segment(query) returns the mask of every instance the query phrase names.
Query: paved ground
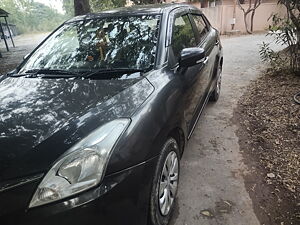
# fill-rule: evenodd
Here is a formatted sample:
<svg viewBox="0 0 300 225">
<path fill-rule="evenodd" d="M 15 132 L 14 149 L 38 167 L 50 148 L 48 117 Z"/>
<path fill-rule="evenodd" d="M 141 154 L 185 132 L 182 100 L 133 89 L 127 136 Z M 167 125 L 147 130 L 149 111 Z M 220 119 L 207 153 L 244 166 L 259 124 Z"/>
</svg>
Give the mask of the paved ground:
<svg viewBox="0 0 300 225">
<path fill-rule="evenodd" d="M 47 33 L 42 33 L 42 34 L 20 35 L 14 38 L 15 43 L 16 47 L 14 49 L 10 40 L 10 39 L 7 40 L 10 50 L 8 53 L 6 50 L 5 45 L 3 40 L 1 40 L 0 45 L 0 50 L 2 54 L 3 58 L 0 58 L 0 74 L 3 74 L 8 72 L 13 69 L 22 61 L 23 57 L 31 51 L 46 37 Z"/>
<path fill-rule="evenodd" d="M 175 214 L 171 225 L 203 225 L 207 224 L 214 225 L 253 225 L 260 224 L 253 210 L 252 202 L 245 188 L 243 175 L 247 173 L 248 169 L 244 164 L 241 152 L 244 149 L 239 149 L 238 139 L 235 133 L 237 129 L 232 120 L 233 112 L 239 98 L 251 80 L 257 77 L 259 73 L 263 68 L 258 52 L 259 48 L 258 44 L 270 40 L 263 35 L 256 35 L 228 38 L 224 38 L 222 41 L 224 48 L 224 57 L 223 80 L 221 93 L 221 97 L 217 103 L 209 103 L 198 123 L 194 133 L 189 142 L 182 159 L 181 164 L 181 178 Z"/>
<path fill-rule="evenodd" d="M 260 71 L 263 67 L 258 54 L 259 44 L 268 39 L 263 35 L 253 35 L 229 38 L 223 38 L 222 42 L 224 47 L 224 59 L 223 80 L 221 96 L 218 102 L 214 104 L 209 103 L 204 112 L 198 124 L 185 152 L 181 163 L 182 167 L 181 172 L 180 188 L 176 205 L 176 209 L 171 225 L 203 225 L 207 224 L 214 225 L 255 225 L 259 223 L 254 213 L 251 200 L 245 188 L 243 175 L 247 173 L 248 169 L 244 164 L 240 149 L 238 143 L 238 139 L 235 133 L 237 129 L 232 120 L 233 112 L 239 98 L 251 80 L 257 77 Z M 0 60 L 0 74 L 13 69 L 16 64 L 20 62 L 24 55 L 26 54 L 44 38 L 45 34 L 40 35 L 28 36 L 21 36 L 16 38 L 16 44 L 18 47 L 12 50 L 13 54 L 3 52 L 3 41 L 0 45 L 4 58 Z"/>
</svg>

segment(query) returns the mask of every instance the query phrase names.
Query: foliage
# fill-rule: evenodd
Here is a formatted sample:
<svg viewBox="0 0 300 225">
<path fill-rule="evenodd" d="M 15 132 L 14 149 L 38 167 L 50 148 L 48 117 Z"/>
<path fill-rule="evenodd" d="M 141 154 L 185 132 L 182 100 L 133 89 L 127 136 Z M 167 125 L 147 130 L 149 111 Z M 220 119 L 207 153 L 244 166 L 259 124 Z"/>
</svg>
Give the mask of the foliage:
<svg viewBox="0 0 300 225">
<path fill-rule="evenodd" d="M 261 57 L 263 61 L 269 63 L 271 67 L 273 72 L 278 73 L 283 71 L 287 69 L 287 68 L 288 62 L 287 64 L 288 58 L 283 55 L 285 54 L 280 54 L 280 52 L 276 52 L 270 48 L 270 43 L 267 43 L 263 42 L 261 46 L 260 44 L 260 48 L 259 52 Z"/>
<path fill-rule="evenodd" d="M 278 0 L 278 3 L 283 5 L 285 6 L 287 10 L 288 17 L 287 19 L 291 21 L 291 22 L 295 28 L 296 35 L 298 40 L 298 45 L 300 42 L 300 1 L 298 0 Z"/>
<path fill-rule="evenodd" d="M 0 0 L 0 7 L 10 13 L 8 20 L 12 23 L 16 25 L 18 29 L 21 33 L 41 31 L 49 31 L 54 29 L 66 19 L 66 17 L 58 12 L 54 9 L 47 6 L 43 4 L 35 2 L 32 0 Z"/>
<path fill-rule="evenodd" d="M 277 71 L 284 70 L 288 68 L 292 72 L 296 74 L 300 74 L 300 2 L 297 0 L 279 0 L 279 3 L 284 5 L 287 9 L 287 17 L 281 17 L 276 14 L 271 17 L 272 21 L 272 25 L 269 26 L 269 31 L 268 35 L 270 35 L 275 38 L 275 43 L 287 46 L 286 51 L 285 49 L 286 54 L 275 52 L 270 48 L 269 44 L 264 43 L 261 47 L 260 53 L 263 60 L 270 62 L 272 67 L 275 72 Z M 275 65 L 277 61 L 278 65 Z"/>
<path fill-rule="evenodd" d="M 64 15 L 59 13 L 54 9 L 43 4 L 36 2 L 32 0 L 0 0 L 0 8 L 2 8 L 10 13 L 9 18 L 9 22 L 17 25 L 17 27 L 20 33 L 39 32 L 50 31 L 54 29 L 63 22 L 68 19 L 74 17 L 74 0 L 61 0 L 63 4 L 63 8 L 65 12 Z M 125 6 L 127 0 L 89 0 L 91 7 L 93 12 Z"/>
<path fill-rule="evenodd" d="M 67 17 L 70 18 L 74 17 L 74 0 L 62 0 L 63 6 L 63 8 Z"/>
<path fill-rule="evenodd" d="M 289 30 L 288 34 L 285 35 L 289 37 L 289 51 L 291 60 L 290 61 L 290 65 L 292 70 L 299 75 L 300 75 L 300 1 L 298 0 L 278 0 L 278 3 L 283 5 L 286 7 L 287 11 L 287 18 L 283 18 L 281 19 L 282 23 L 281 24 L 279 20 L 279 28 L 284 28 L 283 31 Z"/>
<path fill-rule="evenodd" d="M 126 2 L 126 0 L 100 0 L 102 1 L 96 0 L 90 0 L 91 7 L 93 12 L 97 12 L 103 10 L 110 9 L 118 7 L 122 7 L 125 6 Z"/>
<path fill-rule="evenodd" d="M 98 12 L 104 10 L 110 9 L 118 7 L 122 7 L 125 6 L 126 2 L 126 0 L 100 0 L 102 1 L 96 0 L 89 0 L 90 5 L 91 7 L 91 11 L 94 12 Z M 63 2 L 63 8 L 66 14 L 69 18 L 74 16 L 74 0 L 62 0 Z"/>
</svg>

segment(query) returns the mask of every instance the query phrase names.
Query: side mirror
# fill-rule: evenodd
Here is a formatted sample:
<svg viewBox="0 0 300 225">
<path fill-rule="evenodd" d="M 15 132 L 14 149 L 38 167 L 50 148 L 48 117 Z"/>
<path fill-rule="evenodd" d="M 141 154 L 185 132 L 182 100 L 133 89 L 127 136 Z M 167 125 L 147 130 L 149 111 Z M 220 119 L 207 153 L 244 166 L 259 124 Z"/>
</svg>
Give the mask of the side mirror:
<svg viewBox="0 0 300 225">
<path fill-rule="evenodd" d="M 181 51 L 180 56 L 179 63 L 180 67 L 188 67 L 193 66 L 201 62 L 205 57 L 205 50 L 202 48 L 197 48 L 193 47 L 191 48 L 185 48 Z"/>
</svg>

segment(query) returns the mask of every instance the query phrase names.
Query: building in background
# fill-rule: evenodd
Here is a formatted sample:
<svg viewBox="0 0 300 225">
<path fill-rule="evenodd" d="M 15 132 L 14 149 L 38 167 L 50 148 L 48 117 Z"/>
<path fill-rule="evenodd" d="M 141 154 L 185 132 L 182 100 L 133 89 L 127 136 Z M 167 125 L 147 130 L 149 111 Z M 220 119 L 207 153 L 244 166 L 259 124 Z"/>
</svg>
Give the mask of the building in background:
<svg viewBox="0 0 300 225">
<path fill-rule="evenodd" d="M 237 32 L 246 33 L 245 25 L 244 20 L 244 16 L 243 12 L 235 0 L 206 0 L 196 1 L 174 0 L 166 0 L 167 3 L 173 2 L 180 3 L 186 2 L 184 3 L 192 4 L 200 9 L 206 15 L 213 26 L 219 30 L 221 34 L 235 33 Z M 285 9 L 280 5 L 277 4 L 277 0 L 262 0 L 261 4 L 256 10 L 254 21 L 254 27 L 253 32 L 262 31 L 267 29 L 271 23 L 270 16 L 273 14 L 285 15 L 286 13 Z M 240 0 L 243 8 L 247 9 L 249 4 L 249 0 Z M 250 14 L 248 18 L 250 21 Z"/>
<path fill-rule="evenodd" d="M 200 0 L 199 3 L 201 8 L 214 7 L 218 5 L 234 5 L 236 1 L 237 0 Z M 262 0 L 262 3 L 277 3 L 277 0 Z M 249 2 L 249 0 L 240 0 L 241 4 L 248 4 Z M 252 4 L 254 1 L 252 0 Z"/>
</svg>

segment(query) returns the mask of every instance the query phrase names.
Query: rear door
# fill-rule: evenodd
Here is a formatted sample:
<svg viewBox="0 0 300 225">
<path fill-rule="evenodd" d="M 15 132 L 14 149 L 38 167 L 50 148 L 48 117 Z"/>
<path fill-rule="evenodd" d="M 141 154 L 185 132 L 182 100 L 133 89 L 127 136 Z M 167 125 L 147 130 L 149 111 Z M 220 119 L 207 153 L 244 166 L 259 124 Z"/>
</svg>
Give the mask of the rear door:
<svg viewBox="0 0 300 225">
<path fill-rule="evenodd" d="M 206 90 L 205 91 L 204 98 L 208 97 L 210 87 L 212 83 L 215 66 L 216 60 L 216 56 L 218 51 L 218 47 L 216 46 L 220 43 L 218 43 L 217 34 L 215 29 L 213 29 L 205 17 L 200 12 L 196 11 L 192 11 L 190 15 L 192 21 L 196 29 L 196 36 L 198 43 L 198 47 L 200 47 L 204 49 L 206 54 L 207 66 L 205 73 L 204 84 Z"/>
</svg>

